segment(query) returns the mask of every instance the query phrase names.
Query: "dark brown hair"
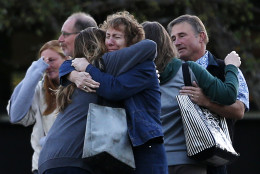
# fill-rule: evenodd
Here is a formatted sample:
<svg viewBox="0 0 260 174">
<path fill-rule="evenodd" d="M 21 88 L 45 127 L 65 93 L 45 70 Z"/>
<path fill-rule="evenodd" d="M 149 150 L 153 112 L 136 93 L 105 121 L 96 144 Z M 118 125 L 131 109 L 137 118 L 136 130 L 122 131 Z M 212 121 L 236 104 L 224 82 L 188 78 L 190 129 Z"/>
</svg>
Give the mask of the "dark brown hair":
<svg viewBox="0 0 260 174">
<path fill-rule="evenodd" d="M 153 40 L 157 45 L 157 56 L 155 60 L 155 63 L 157 68 L 160 73 L 164 70 L 166 66 L 170 61 L 172 59 L 176 57 L 177 57 L 178 54 L 176 49 L 171 40 L 169 35 L 165 29 L 160 23 L 156 22 L 153 22 L 147 21 L 142 23 L 145 33 L 145 38 L 148 39 Z"/>
</svg>

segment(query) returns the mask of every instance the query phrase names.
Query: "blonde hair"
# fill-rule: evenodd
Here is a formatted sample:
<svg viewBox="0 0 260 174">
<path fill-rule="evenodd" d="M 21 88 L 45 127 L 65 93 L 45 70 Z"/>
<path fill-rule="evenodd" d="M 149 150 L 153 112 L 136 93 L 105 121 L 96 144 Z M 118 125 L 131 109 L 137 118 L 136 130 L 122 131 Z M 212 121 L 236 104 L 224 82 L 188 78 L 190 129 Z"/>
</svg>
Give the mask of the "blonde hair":
<svg viewBox="0 0 260 174">
<path fill-rule="evenodd" d="M 72 57 L 84 57 L 92 64 L 97 66 L 97 67 L 102 69 L 101 59 L 103 54 L 108 50 L 106 50 L 105 41 L 105 32 L 102 30 L 94 27 L 90 27 L 80 32 L 78 36 L 75 39 L 74 52 L 74 56 Z M 60 86 L 57 92 L 57 99 L 56 97 L 58 111 L 63 111 L 72 101 L 71 97 L 76 87 L 77 86 L 73 83 L 65 87 L 64 86 Z"/>
<path fill-rule="evenodd" d="M 47 106 L 43 113 L 43 115 L 48 115 L 53 112 L 56 108 L 56 97 L 55 90 L 59 89 L 58 88 L 58 84 L 53 81 L 47 76 L 45 74 L 44 78 L 44 82 L 43 84 L 45 91 L 44 96 L 45 94 L 45 102 Z M 50 49 L 54 51 L 59 54 L 62 58 L 62 59 L 66 60 L 67 58 L 64 54 L 61 47 L 60 46 L 58 40 L 51 40 L 43 45 L 39 51 L 38 55 L 40 56 L 42 52 L 48 49 Z"/>
</svg>

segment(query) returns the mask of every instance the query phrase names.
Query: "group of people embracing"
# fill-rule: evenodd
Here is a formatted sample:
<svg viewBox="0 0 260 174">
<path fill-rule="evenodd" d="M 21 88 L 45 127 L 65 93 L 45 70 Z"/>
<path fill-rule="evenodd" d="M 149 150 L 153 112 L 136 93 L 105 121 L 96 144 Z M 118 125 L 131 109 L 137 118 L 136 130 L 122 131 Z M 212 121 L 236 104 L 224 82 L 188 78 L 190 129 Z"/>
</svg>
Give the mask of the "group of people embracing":
<svg viewBox="0 0 260 174">
<path fill-rule="evenodd" d="M 208 37 L 205 27 L 197 16 L 187 15 L 180 16 L 169 23 L 168 31 L 158 22 L 147 21 L 140 24 L 128 11 L 121 11 L 108 16 L 106 20 L 98 27 L 96 22 L 90 15 L 80 12 L 72 14 L 65 22 L 62 27 L 59 39 L 50 41 L 44 44 L 39 52 L 39 59 L 33 62 L 27 71 L 25 77 L 14 90 L 7 107 L 11 122 L 22 124 L 26 126 L 34 124 L 31 141 L 34 151 L 32 165 L 32 173 L 49 174 L 105 174 L 101 167 L 107 164 L 100 164 L 97 168 L 90 165 L 82 159 L 83 148 L 88 108 L 90 103 L 97 103 L 100 98 L 105 99 L 108 106 L 125 108 L 127 115 L 128 134 L 133 150 L 136 168 L 130 173 L 139 174 L 223 174 L 227 172 L 225 166 L 213 167 L 188 158 L 186 150 L 185 140 L 179 107 L 175 96 L 181 94 L 189 95 L 194 103 L 207 107 L 221 116 L 229 117 L 232 124 L 235 120 L 243 118 L 244 112 L 249 109 L 247 85 L 242 73 L 238 68 L 241 63 L 239 55 L 234 51 L 227 55 L 224 61 L 215 58 L 206 48 Z M 183 61 L 187 61 L 193 83 L 193 87 L 185 87 L 181 68 Z M 238 110 L 230 112 L 234 107 Z M 233 131 L 231 123 L 229 128 Z M 218 108 L 223 108 L 220 112 Z"/>
</svg>

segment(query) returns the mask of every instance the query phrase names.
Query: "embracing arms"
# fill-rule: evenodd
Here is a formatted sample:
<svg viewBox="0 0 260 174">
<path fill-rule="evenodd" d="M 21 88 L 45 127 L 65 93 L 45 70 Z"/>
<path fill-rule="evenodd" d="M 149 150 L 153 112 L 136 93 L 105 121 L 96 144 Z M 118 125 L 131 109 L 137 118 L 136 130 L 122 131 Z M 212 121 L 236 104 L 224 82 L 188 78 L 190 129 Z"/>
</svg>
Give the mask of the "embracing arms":
<svg viewBox="0 0 260 174">
<path fill-rule="evenodd" d="M 181 91 L 180 89 L 180 94 L 186 94 L 190 96 L 192 101 L 199 105 L 205 107 L 221 116 L 228 118 L 235 119 L 242 119 L 244 115 L 245 110 L 248 110 L 249 106 L 248 95 L 248 90 L 246 82 L 243 75 L 241 71 L 239 69 L 238 78 L 239 80 L 238 97 L 234 104 L 228 105 L 224 105 L 217 103 L 211 101 L 210 98 L 203 94 L 203 91 L 195 81 L 194 80 L 193 85 L 192 87 L 188 86 L 183 87 Z M 237 53 L 236 56 L 238 56 Z"/>
<path fill-rule="evenodd" d="M 98 82 L 100 83 L 100 86 L 97 90 L 97 94 L 109 100 L 117 101 L 125 99 L 130 97 L 144 90 L 145 89 L 150 89 L 157 90 L 153 88 L 155 87 L 153 86 L 158 86 L 158 91 L 159 89 L 159 83 L 157 77 L 154 61 L 146 61 L 142 63 L 135 66 L 135 67 L 128 71 L 118 76 L 113 76 L 107 73 L 105 73 L 101 72 L 98 68 L 96 68 L 91 65 L 90 64 L 87 68 L 87 72 L 89 72 L 93 79 Z"/>
<path fill-rule="evenodd" d="M 192 87 L 185 86 L 181 91 L 180 89 L 180 94 L 188 94 L 191 98 L 192 101 L 200 106 L 204 107 L 221 116 L 227 118 L 238 120 L 243 118 L 245 110 L 245 106 L 243 102 L 239 100 L 236 100 L 235 103 L 234 103 L 230 105 L 222 105 L 211 101 L 210 98 L 203 94 L 203 93 L 202 89 L 198 86 L 196 82 L 194 81 Z"/>
<path fill-rule="evenodd" d="M 157 54 L 156 49 L 156 43 L 150 40 L 143 40 L 129 47 L 124 48 L 120 50 L 111 52 L 104 54 L 103 58 L 106 68 L 106 72 L 115 76 L 127 71 L 132 68 L 139 63 L 143 62 L 146 60 L 154 60 Z M 73 65 L 78 68 L 77 70 L 82 72 L 82 73 L 74 71 L 76 69 L 71 66 L 71 61 L 67 61 L 63 63 L 60 69 L 60 75 L 61 85 L 65 85 L 69 83 L 67 77 L 71 82 L 75 83 L 81 90 L 84 86 L 88 86 L 92 88 L 97 88 L 99 85 L 99 83 L 95 83 L 88 78 L 88 74 L 84 72 L 89 63 L 83 59 L 77 60 L 76 58 Z M 88 92 L 93 92 L 92 90 Z M 92 87 L 91 85 L 92 82 Z"/>
<path fill-rule="evenodd" d="M 200 66 L 196 63 L 191 61 L 188 62 L 189 66 L 192 70 L 198 82 L 198 85 L 202 88 L 205 95 L 209 97 L 213 101 L 215 101 L 222 104 L 227 105 L 233 104 L 236 100 L 237 96 L 238 82 L 237 73 L 238 75 L 238 68 L 236 67 L 239 67 L 241 63 L 240 58 L 235 52 L 232 52 L 226 57 L 225 62 L 226 66 L 225 67 L 225 82 L 223 82 L 219 79 L 215 77 L 212 76 L 207 70 Z M 191 95 L 191 97 L 193 96 L 195 95 Z"/>
</svg>

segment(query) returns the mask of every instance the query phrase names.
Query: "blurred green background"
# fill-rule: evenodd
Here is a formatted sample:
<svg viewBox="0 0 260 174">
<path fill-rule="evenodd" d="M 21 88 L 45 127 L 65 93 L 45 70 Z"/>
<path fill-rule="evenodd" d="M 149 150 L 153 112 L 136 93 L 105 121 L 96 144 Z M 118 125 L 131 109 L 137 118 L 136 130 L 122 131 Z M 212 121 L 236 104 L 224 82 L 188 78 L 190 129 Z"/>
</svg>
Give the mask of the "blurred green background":
<svg viewBox="0 0 260 174">
<path fill-rule="evenodd" d="M 62 25 L 68 16 L 74 12 L 82 11 L 91 14 L 99 24 L 105 20 L 107 15 L 123 10 L 127 10 L 135 16 L 140 23 L 147 20 L 152 21 L 157 21 L 166 27 L 169 22 L 180 15 L 187 14 L 193 14 L 199 16 L 205 25 L 209 35 L 209 43 L 207 47 L 216 57 L 223 59 L 227 54 L 233 50 L 237 51 L 240 55 L 242 62 L 241 69 L 245 77 L 248 84 L 250 95 L 250 112 L 246 114 L 246 118 L 242 121 L 237 123 L 238 135 L 235 141 L 237 148 L 241 151 L 249 150 L 250 155 L 242 158 L 242 160 L 232 165 L 230 170 L 234 173 L 249 171 L 248 174 L 256 173 L 260 173 L 259 167 L 260 161 L 255 157 L 252 161 L 252 156 L 256 155 L 254 147 L 259 144 L 259 136 L 257 136 L 255 128 L 259 127 L 260 116 L 259 112 L 260 108 L 260 25 L 260 1 L 256 0 L 37 0 L 0 0 L 0 79 L 1 83 L 0 88 L 0 139 L 4 138 L 4 148 L 17 143 L 21 143 L 19 147 L 23 150 L 25 145 L 27 149 L 26 159 L 30 160 L 31 152 L 29 141 L 30 127 L 26 129 L 14 126 L 11 128 L 6 118 L 6 106 L 14 87 L 19 83 L 24 76 L 26 70 L 34 60 L 38 59 L 37 53 L 43 43 L 49 40 L 58 39 Z M 18 164 L 12 160 L 2 163 L 5 158 L 2 154 L 8 155 L 8 151 L 5 153 L 1 151 L 0 166 L 0 174 L 4 173 L 2 168 L 12 162 L 14 166 Z M 21 162 L 24 154 L 20 151 L 15 152 L 11 151 L 11 157 L 17 154 L 21 157 Z M 26 174 L 30 169 L 30 161 L 28 166 L 26 162 Z M 7 136 L 12 128 L 13 137 Z M 252 139 L 250 147 L 247 145 Z M 11 172 L 11 167 L 7 169 Z M 16 138 L 22 141 L 18 142 Z M 249 138 L 248 134 L 253 138 Z"/>
<path fill-rule="evenodd" d="M 168 23 L 179 15 L 188 14 L 194 14 L 200 17 L 206 26 L 209 35 L 210 41 L 207 48 L 219 58 L 224 58 L 226 54 L 233 50 L 237 51 L 242 59 L 242 64 L 241 68 L 247 81 L 250 91 L 250 106 L 252 111 L 260 109 L 260 103 L 259 96 L 260 84 L 259 80 L 260 72 L 259 66 L 260 48 L 260 2 L 256 0 L 105 0 L 42 0 L 38 1 L 32 0 L 1 0 L 0 5 L 0 62 L 1 81 L 0 90 L 1 94 L 0 103 L 0 112 L 5 114 L 5 107 L 14 87 L 21 79 L 33 60 L 37 59 L 37 52 L 43 43 L 51 39 L 57 39 L 62 25 L 68 16 L 74 12 L 83 11 L 93 16 L 99 24 L 103 22 L 108 15 L 121 10 L 126 10 L 135 15 L 140 23 L 146 20 L 159 22 L 166 27 Z"/>
</svg>

